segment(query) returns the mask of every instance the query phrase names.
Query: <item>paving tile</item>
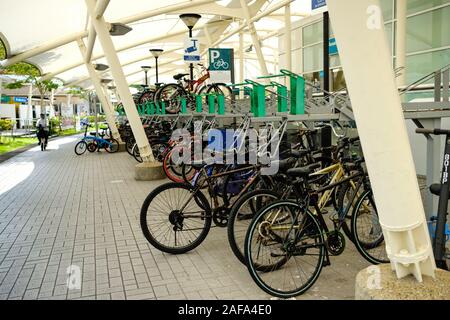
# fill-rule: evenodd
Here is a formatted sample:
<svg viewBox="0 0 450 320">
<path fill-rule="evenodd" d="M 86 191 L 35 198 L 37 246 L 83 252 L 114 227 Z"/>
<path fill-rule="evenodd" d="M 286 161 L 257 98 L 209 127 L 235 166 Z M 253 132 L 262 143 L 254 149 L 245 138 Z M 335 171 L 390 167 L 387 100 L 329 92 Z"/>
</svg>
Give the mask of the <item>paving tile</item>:
<svg viewBox="0 0 450 320">
<path fill-rule="evenodd" d="M 105 154 L 87 154 L 81 157 L 74 157 L 73 147 L 78 137 L 67 137 L 61 139 L 57 149 L 55 140 L 50 141 L 48 153 L 26 151 L 0 164 L 0 299 L 148 299 L 266 299 L 270 298 L 254 284 L 245 267 L 235 259 L 227 245 L 227 236 L 223 229 L 212 228 L 203 244 L 187 254 L 173 256 L 160 252 L 151 246 L 143 236 L 139 224 L 139 214 L 142 201 L 150 191 L 165 181 L 139 182 L 134 180 L 135 161 L 127 153 Z M 332 267 L 324 270 L 312 291 L 298 299 L 320 299 L 324 297 L 353 299 L 353 282 L 357 272 L 368 265 L 350 245 L 344 254 L 332 259 Z M 15 181 L 17 172 L 23 172 L 24 163 L 34 162 L 33 173 L 26 178 L 26 183 L 20 183 L 3 192 L 1 181 Z M 80 269 L 81 290 L 68 290 L 66 283 L 69 276 L 66 272 L 69 265 L 77 265 Z M 123 180 L 122 184 L 111 184 L 112 180 Z"/>
</svg>

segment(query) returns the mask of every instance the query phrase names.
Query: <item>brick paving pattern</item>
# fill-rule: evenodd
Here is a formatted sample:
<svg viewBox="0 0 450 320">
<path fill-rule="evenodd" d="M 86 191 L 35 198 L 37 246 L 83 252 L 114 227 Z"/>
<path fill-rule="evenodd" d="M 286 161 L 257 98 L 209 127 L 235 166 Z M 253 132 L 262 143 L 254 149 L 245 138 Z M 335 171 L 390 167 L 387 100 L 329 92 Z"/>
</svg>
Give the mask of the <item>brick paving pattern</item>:
<svg viewBox="0 0 450 320">
<path fill-rule="evenodd" d="M 271 299 L 254 284 L 245 267 L 236 260 L 228 246 L 225 229 L 213 228 L 202 245 L 190 253 L 176 256 L 162 253 L 152 247 L 143 237 L 139 224 L 139 209 L 147 194 L 158 185 L 166 181 L 140 182 L 134 180 L 134 167 L 136 163 L 127 153 L 110 154 L 98 153 L 76 156 L 73 150 L 77 137 L 68 137 L 51 141 L 47 152 L 41 152 L 37 146 L 0 164 L 0 300 L 5 299 Z M 368 265 L 357 253 L 350 242 L 345 253 L 338 257 L 332 257 L 332 266 L 323 270 L 317 283 L 305 294 L 297 299 L 354 299 L 354 279 L 357 272 Z M 72 265 L 79 267 L 81 274 L 81 289 L 69 289 L 67 285 L 67 268 Z"/>
</svg>

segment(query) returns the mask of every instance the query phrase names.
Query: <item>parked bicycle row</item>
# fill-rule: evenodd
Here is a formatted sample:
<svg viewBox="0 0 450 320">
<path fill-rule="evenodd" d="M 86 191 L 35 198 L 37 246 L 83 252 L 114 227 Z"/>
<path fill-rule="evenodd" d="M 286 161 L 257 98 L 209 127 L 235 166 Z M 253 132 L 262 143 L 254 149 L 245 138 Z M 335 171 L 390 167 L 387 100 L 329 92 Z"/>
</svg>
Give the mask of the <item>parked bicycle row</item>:
<svg viewBox="0 0 450 320">
<path fill-rule="evenodd" d="M 302 294 L 314 284 L 324 266 L 330 265 L 330 256 L 342 254 L 349 239 L 365 259 L 372 263 L 388 262 L 383 236 L 362 154 L 350 152 L 358 143 L 358 139 L 340 136 L 336 146 L 318 147 L 315 139 L 321 129 L 299 129 L 298 142 L 294 145 L 286 144 L 287 119 L 277 125 L 271 124 L 266 132 L 268 138 L 265 144 L 257 146 L 256 154 L 266 150 L 277 150 L 281 160 L 273 160 L 268 164 L 231 164 L 188 161 L 183 163 L 176 162 L 171 155 L 195 148 L 192 141 L 190 147 L 169 139 L 164 143 L 156 157 L 162 159 L 167 177 L 173 181 L 162 185 L 148 195 L 141 209 L 141 227 L 146 238 L 156 249 L 173 254 L 181 254 L 193 250 L 205 240 L 211 226 L 226 228 L 231 250 L 239 261 L 246 265 L 252 277 L 260 288 L 274 296 L 285 298 Z M 245 142 L 252 130 L 249 119 L 245 117 L 235 128 L 235 134 L 229 147 L 236 153 L 248 158 L 252 150 Z M 206 136 L 215 125 L 215 121 L 204 119 L 196 123 L 197 129 Z M 169 124 L 158 123 L 160 129 L 166 127 L 167 138 L 176 120 Z M 278 169 L 277 174 L 265 175 L 262 171 L 275 165 Z M 274 148 L 273 141 L 275 136 L 281 137 Z M 211 141 L 201 142 L 206 148 Z M 187 120 L 186 129 L 192 125 Z M 326 216 L 330 222 L 326 223 Z"/>
</svg>

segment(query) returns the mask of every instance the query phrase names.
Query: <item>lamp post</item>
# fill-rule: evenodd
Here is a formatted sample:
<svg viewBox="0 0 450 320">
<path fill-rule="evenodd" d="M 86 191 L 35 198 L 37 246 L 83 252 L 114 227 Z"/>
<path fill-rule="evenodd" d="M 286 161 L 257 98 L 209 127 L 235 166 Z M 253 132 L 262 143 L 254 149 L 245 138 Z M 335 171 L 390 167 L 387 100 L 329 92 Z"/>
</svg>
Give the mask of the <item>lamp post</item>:
<svg viewBox="0 0 450 320">
<path fill-rule="evenodd" d="M 192 30 L 195 25 L 201 17 L 201 15 L 197 14 L 188 13 L 186 14 L 182 14 L 178 17 L 185 23 L 189 30 L 189 38 L 192 38 Z M 190 83 L 189 85 L 192 90 L 192 88 L 191 87 L 193 83 L 193 63 L 190 63 Z"/>
<path fill-rule="evenodd" d="M 148 76 L 147 78 L 148 71 L 152 68 L 149 66 L 142 66 L 140 67 L 144 70 L 145 76 L 145 86 L 148 87 Z"/>
<path fill-rule="evenodd" d="M 155 84 L 158 88 L 159 84 L 159 77 L 158 60 L 159 57 L 163 52 L 165 50 L 161 49 L 151 49 L 149 50 L 154 57 L 155 59 L 156 77 L 156 82 Z"/>
</svg>

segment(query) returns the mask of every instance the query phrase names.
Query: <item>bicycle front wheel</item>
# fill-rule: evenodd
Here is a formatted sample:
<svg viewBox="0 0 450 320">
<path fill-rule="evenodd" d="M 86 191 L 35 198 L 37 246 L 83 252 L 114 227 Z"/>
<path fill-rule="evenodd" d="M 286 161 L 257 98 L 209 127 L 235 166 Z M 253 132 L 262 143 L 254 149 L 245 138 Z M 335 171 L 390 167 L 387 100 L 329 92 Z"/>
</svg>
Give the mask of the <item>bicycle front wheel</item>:
<svg viewBox="0 0 450 320">
<path fill-rule="evenodd" d="M 280 198 L 279 194 L 270 190 L 257 190 L 246 194 L 239 198 L 234 204 L 230 212 L 229 222 L 227 227 L 229 244 L 231 249 L 239 261 L 245 264 L 244 249 L 245 237 L 250 224 L 256 213 L 264 207 Z"/>
<path fill-rule="evenodd" d="M 253 279 L 258 286 L 267 293 L 280 298 L 290 298 L 301 294 L 308 290 L 315 282 L 319 276 L 322 269 L 326 252 L 323 231 L 317 220 L 311 213 L 294 202 L 288 201 L 279 201 L 271 204 L 259 211 L 250 224 L 245 241 L 245 255 L 247 267 Z"/>
<path fill-rule="evenodd" d="M 193 192 L 194 188 L 188 184 L 180 183 L 167 183 L 157 188 L 147 196 L 142 207 L 140 215 L 141 227 L 145 237 L 153 246 L 161 251 L 173 254 L 181 254 L 192 250 L 202 243 L 210 230 L 212 218 L 211 213 L 211 209 L 207 200 L 203 193 L 199 192 Z"/>
<path fill-rule="evenodd" d="M 389 262 L 386 250 L 386 247 L 382 230 L 379 220 L 372 190 L 367 190 L 357 200 L 352 216 L 352 232 L 355 246 L 361 255 L 368 261 L 374 264 L 387 263 Z"/>
<path fill-rule="evenodd" d="M 115 153 L 119 151 L 119 142 L 117 140 L 113 139 L 108 139 L 109 144 L 105 144 L 105 150 L 109 153 Z"/>
<path fill-rule="evenodd" d="M 87 149 L 87 143 L 84 141 L 79 141 L 76 145 L 74 150 L 77 155 L 81 155 L 85 153 Z"/>
</svg>

